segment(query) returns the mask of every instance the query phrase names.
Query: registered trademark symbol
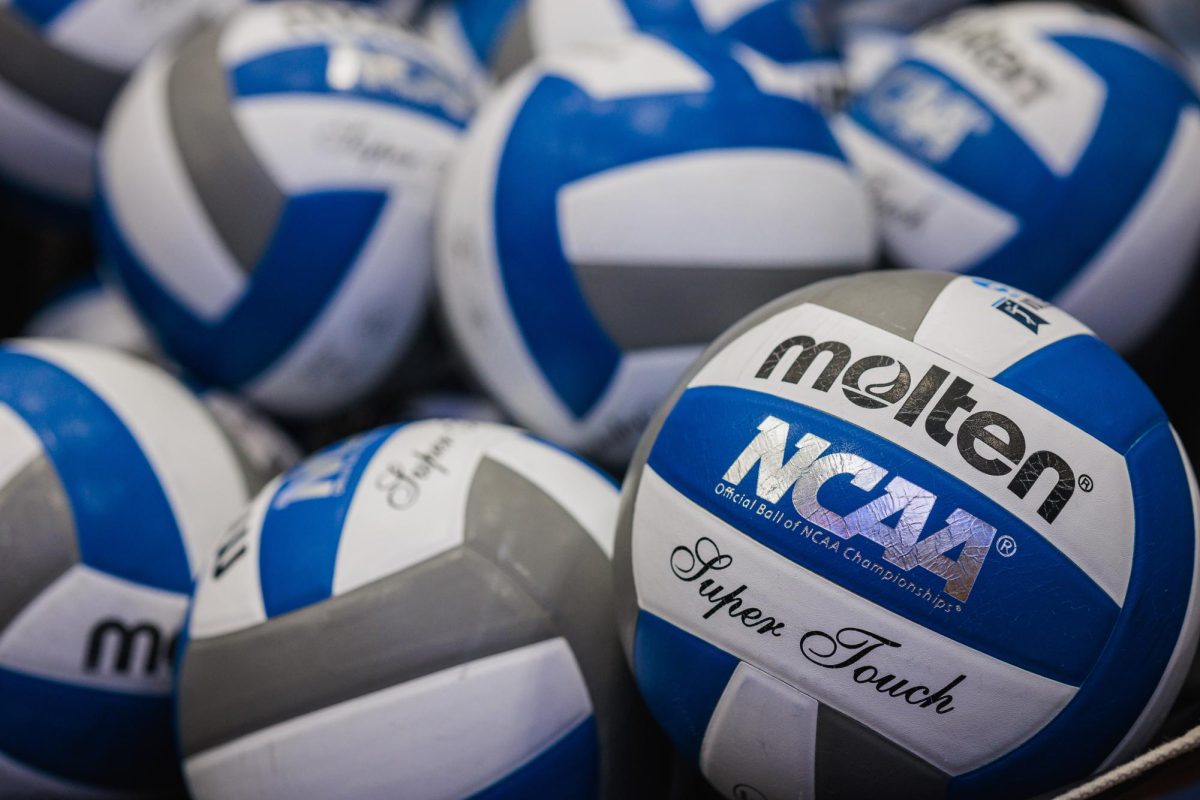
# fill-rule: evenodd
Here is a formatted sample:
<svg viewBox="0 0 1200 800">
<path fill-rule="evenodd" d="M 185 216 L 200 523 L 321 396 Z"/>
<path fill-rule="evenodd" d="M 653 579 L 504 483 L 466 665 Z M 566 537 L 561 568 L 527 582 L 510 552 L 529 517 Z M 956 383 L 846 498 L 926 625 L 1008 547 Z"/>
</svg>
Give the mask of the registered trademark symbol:
<svg viewBox="0 0 1200 800">
<path fill-rule="evenodd" d="M 1086 493 L 1090 493 L 1094 487 L 1093 479 L 1088 475 L 1085 474 L 1080 476 L 1078 483 L 1080 489 Z"/>
<path fill-rule="evenodd" d="M 1012 556 L 1016 553 L 1018 548 L 1016 540 L 1011 536 L 1006 534 L 999 537 L 996 543 L 996 550 L 1001 556 L 1007 558 Z"/>
</svg>

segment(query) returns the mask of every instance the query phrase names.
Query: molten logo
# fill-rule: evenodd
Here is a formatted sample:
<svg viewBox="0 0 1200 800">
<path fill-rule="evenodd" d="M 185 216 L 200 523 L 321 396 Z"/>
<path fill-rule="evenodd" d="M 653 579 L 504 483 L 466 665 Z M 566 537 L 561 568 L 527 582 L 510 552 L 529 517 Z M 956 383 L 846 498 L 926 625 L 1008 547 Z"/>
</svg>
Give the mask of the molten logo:
<svg viewBox="0 0 1200 800">
<path fill-rule="evenodd" d="M 724 474 L 723 481 L 736 486 L 757 466 L 757 495 L 766 502 L 777 503 L 790 489 L 795 510 L 807 520 L 846 540 L 860 535 L 882 546 L 884 559 L 907 572 L 918 566 L 946 579 L 945 592 L 961 601 L 967 600 L 997 532 L 994 527 L 961 509 L 954 510 L 943 528 L 921 539 L 921 535 L 937 497 L 931 492 L 897 475 L 881 487 L 886 493 L 845 516 L 823 507 L 818 499 L 819 490 L 833 477 L 851 475 L 851 484 L 865 492 L 879 489 L 888 470 L 852 453 L 829 452 L 830 442 L 808 432 L 796 443 L 797 452 L 784 462 L 790 425 L 770 415 L 758 427 L 759 432 Z M 948 558 L 946 553 L 962 545 L 957 559 Z M 895 518 L 894 526 L 883 522 Z"/>
<path fill-rule="evenodd" d="M 781 382 L 798 385 L 823 357 L 825 366 L 812 380 L 811 389 L 828 394 L 840 378 L 843 397 L 857 407 L 886 413 L 898 406 L 892 419 L 898 424 L 912 429 L 923 416 L 925 435 L 944 448 L 953 441 L 962 460 L 984 476 L 998 477 L 1012 474 L 1006 488 L 1018 498 L 1025 499 L 1044 473 L 1051 472 L 1057 477 L 1036 512 L 1052 525 L 1075 494 L 1076 478 L 1074 470 L 1062 456 L 1045 448 L 1027 454 L 1027 437 L 1016 421 L 998 411 L 977 409 L 978 401 L 971 393 L 975 385 L 934 364 L 915 383 L 907 365 L 888 355 L 868 355 L 856 360 L 848 344 L 834 340 L 819 342 L 809 336 L 797 335 L 780 342 L 762 363 L 755 376 L 758 380 L 770 380 L 782 370 Z M 894 376 L 890 380 L 862 385 L 869 372 L 881 368 L 894 368 Z M 953 432 L 947 425 L 960 411 L 968 414 Z M 788 369 L 780 370 L 784 362 L 793 352 L 797 352 Z"/>
<path fill-rule="evenodd" d="M 129 624 L 122 620 L 114 618 L 101 619 L 92 629 L 84 653 L 84 670 L 89 673 L 106 672 L 117 675 L 130 676 L 140 673 L 145 676 L 154 676 L 161 670 L 170 669 L 178 634 L 166 634 L 155 624 L 148 622 Z"/>
</svg>

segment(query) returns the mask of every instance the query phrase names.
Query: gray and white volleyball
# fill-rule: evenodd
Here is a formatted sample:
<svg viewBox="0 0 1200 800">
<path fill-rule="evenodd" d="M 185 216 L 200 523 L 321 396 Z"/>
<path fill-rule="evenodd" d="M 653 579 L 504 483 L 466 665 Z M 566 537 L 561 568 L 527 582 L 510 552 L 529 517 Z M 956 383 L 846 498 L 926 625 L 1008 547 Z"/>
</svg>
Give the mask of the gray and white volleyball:
<svg viewBox="0 0 1200 800">
<path fill-rule="evenodd" d="M 615 628 L 610 564 L 619 492 L 609 478 L 576 457 L 516 429 L 485 423 L 427 421 L 365 433 L 319 453 L 265 488 L 220 543 L 199 581 L 179 676 L 179 732 L 188 784 L 196 800 L 319 797 L 387 798 L 592 797 L 602 800 L 663 796 L 654 779 L 656 763 L 641 738 L 650 728 L 624 662 Z"/>
</svg>

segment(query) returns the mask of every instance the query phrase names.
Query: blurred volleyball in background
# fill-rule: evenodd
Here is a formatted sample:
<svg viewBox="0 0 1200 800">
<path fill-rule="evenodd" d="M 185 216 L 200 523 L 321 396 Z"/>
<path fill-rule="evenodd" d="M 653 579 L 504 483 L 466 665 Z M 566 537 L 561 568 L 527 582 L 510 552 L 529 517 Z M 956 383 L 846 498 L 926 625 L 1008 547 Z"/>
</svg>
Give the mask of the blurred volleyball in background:
<svg viewBox="0 0 1200 800">
<path fill-rule="evenodd" d="M 528 36 L 537 55 L 556 53 L 632 31 L 675 30 L 701 32 L 734 40 L 751 48 L 756 55 L 773 63 L 778 86 L 791 85 L 793 92 L 804 95 L 826 107 L 834 107 L 842 89 L 842 72 L 827 15 L 819 14 L 819 0 L 741 0 L 734 2 L 710 2 L 701 0 L 528 0 Z"/>
<path fill-rule="evenodd" d="M 887 252 L 900 266 L 951 271 L 996 279 L 1050 299 L 1094 329 L 1107 343 L 1127 352 L 1146 338 L 1182 293 L 1200 249 L 1200 198 L 1194 177 L 1200 173 L 1200 106 L 1195 93 L 1158 42 L 1116 17 L 1061 3 L 1021 4 L 962 12 L 917 34 L 905 59 L 887 71 L 838 126 L 839 139 L 863 173 L 877 201 Z"/>
<path fill-rule="evenodd" d="M 267 488 L 223 539 L 198 587 L 180 672 L 179 725 L 188 783 L 195 798 L 395 797 L 399 786 L 406 798 L 485 797 L 662 797 L 657 764 L 644 744 L 647 731 L 613 626 L 610 561 L 618 493 L 610 480 L 579 459 L 515 429 L 480 423 L 430 421 L 365 433 L 317 454 Z"/>
<path fill-rule="evenodd" d="M 104 283 L 98 275 L 93 274 L 72 283 L 38 311 L 26 326 L 23 335 L 28 337 L 75 340 L 113 349 L 159 363 L 163 361 L 164 357 L 139 317 L 121 292 Z"/>
<path fill-rule="evenodd" d="M 1197 644 L 1197 492 L 1186 456 L 1155 397 L 1120 357 L 1067 314 L 1020 291 L 981 278 L 890 271 L 825 282 L 772 302 L 735 326 L 694 366 L 650 427 L 627 476 L 614 561 L 622 637 L 647 704 L 684 753 L 726 797 L 1031 797 L 1105 769 L 1135 754 L 1160 726 L 1188 671 Z"/>
<path fill-rule="evenodd" d="M 197 396 L 232 445 L 251 494 L 256 493 L 269 482 L 301 460 L 302 454 L 298 447 L 274 422 L 238 396 L 214 388 L 192 387 Z"/>
<path fill-rule="evenodd" d="M 871 267 L 877 244 L 867 196 L 816 106 L 773 91 L 775 74 L 764 62 L 715 39 L 683 33 L 664 38 L 632 34 L 624 39 L 540 60 L 506 84 L 480 111 L 452 168 L 441 204 L 438 232 L 438 278 L 446 317 L 469 364 L 487 389 L 519 423 L 557 442 L 618 463 L 627 458 L 645 423 L 700 348 L 742 315 L 777 295 L 819 279 Z"/>
<path fill-rule="evenodd" d="M 127 77 L 156 43 L 179 35 L 208 14 L 216 14 L 237 0 L 175 0 L 163 3 L 134 0 L 12 0 L 0 4 L 0 188 L 14 189 L 68 207 L 84 208 L 93 196 L 93 170 L 97 136 L 109 107 Z"/>
<path fill-rule="evenodd" d="M 482 96 L 497 83 L 506 79 L 531 59 L 533 54 L 529 28 L 527 0 L 440 0 L 432 5 L 421 24 L 424 34 L 456 63 L 476 92 Z"/>
<path fill-rule="evenodd" d="M 125 355 L 87 345 L 50 340 L 18 340 L 0 348 L 0 612 L 0 796 L 15 797 L 123 796 L 177 791 L 180 784 L 172 733 L 172 651 L 192 592 L 193 573 L 251 496 L 235 451 L 212 418 L 183 386 L 155 367 Z"/>
<path fill-rule="evenodd" d="M 443 168 L 473 107 L 468 92 L 426 43 L 368 11 L 343 5 L 285 2 L 248 8 L 194 35 L 176 51 L 150 59 L 120 98 L 101 145 L 98 225 L 102 245 L 122 285 L 168 355 L 203 382 L 237 390 L 274 413 L 314 417 L 338 410 L 376 386 L 401 355 L 425 313 L 430 289 L 433 204 Z"/>
</svg>

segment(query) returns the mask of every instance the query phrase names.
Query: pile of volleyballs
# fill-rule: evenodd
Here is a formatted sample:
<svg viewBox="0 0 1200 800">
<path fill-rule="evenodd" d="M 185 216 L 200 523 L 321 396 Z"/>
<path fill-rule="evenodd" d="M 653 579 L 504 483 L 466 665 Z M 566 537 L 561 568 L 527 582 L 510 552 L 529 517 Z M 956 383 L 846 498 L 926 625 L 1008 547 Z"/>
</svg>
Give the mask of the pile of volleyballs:
<svg viewBox="0 0 1200 800">
<path fill-rule="evenodd" d="M 47 310 L 33 330 L 98 338 L 173 366 L 203 389 L 199 397 L 158 367 L 97 347 L 28 338 L 0 347 L 0 796 L 136 796 L 190 791 L 194 797 L 663 797 L 668 790 L 657 726 L 724 797 L 1031 796 L 1075 781 L 1138 753 L 1165 719 L 1197 648 L 1197 489 L 1185 454 L 1156 399 L 1119 357 L 1146 342 L 1183 292 L 1200 251 L 1200 100 L 1175 54 L 1128 22 L 1063 3 L 1024 3 L 943 14 L 961 3 L 844 2 L 836 18 L 853 61 L 847 85 L 827 18 L 816 3 L 617 0 L 383 3 L 372 9 L 297 0 L 237 8 L 191 2 L 153 13 L 127 0 L 13 1 L 0 7 L 0 182 L 64 208 L 91 206 L 109 288 Z M 430 313 L 440 317 L 472 377 L 526 432 L 494 423 L 429 421 L 359 433 L 302 461 L 242 401 L 299 425 L 359 405 L 398 369 Z M 570 449 L 627 472 L 623 492 Z"/>
<path fill-rule="evenodd" d="M 96 220 L 109 277 L 128 295 L 165 354 L 203 382 L 241 394 L 275 414 L 298 419 L 322 418 L 362 399 L 392 374 L 417 335 L 434 297 L 469 370 L 514 420 L 559 443 L 620 465 L 682 369 L 724 328 L 766 300 L 821 279 L 871 268 L 882 254 L 895 266 L 956 272 L 1001 280 L 1057 302 L 1125 353 L 1146 342 L 1184 289 L 1200 245 L 1200 202 L 1189 181 L 1200 160 L 1200 120 L 1195 91 L 1165 45 L 1114 17 L 1056 2 L 961 10 L 905 37 L 901 33 L 956 4 L 932 2 L 888 10 L 869 0 L 845 3 L 837 16 L 849 44 L 886 28 L 893 41 L 887 56 L 870 56 L 872 81 L 836 114 L 826 103 L 835 56 L 828 21 L 813 3 L 776 1 L 729 4 L 632 0 L 532 1 L 435 4 L 419 17 L 423 38 L 392 24 L 386 14 L 309 1 L 250 7 L 212 22 L 146 60 L 111 107 L 96 159 Z M 45 48 L 68 35 L 15 20 L 2 23 Z M 70 31 L 88 15 L 71 5 L 55 19 Z M 37 163 L 5 144 L 6 155 L 30 170 Z M 0 89 L 13 83 L 0 56 Z"/>
</svg>

